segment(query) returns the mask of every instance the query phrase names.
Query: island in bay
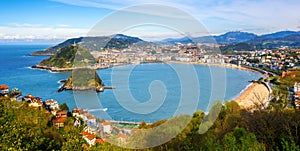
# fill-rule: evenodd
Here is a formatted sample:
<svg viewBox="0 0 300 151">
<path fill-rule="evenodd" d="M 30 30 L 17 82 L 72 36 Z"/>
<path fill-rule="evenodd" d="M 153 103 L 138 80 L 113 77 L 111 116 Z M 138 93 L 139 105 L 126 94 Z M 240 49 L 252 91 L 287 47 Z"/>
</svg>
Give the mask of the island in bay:
<svg viewBox="0 0 300 151">
<path fill-rule="evenodd" d="M 38 68 L 45 69 L 53 71 L 73 71 L 71 76 L 66 80 L 61 81 L 65 83 L 59 88 L 58 92 L 60 92 L 64 90 L 88 90 L 93 89 L 97 91 L 97 92 L 101 92 L 104 91 L 104 84 L 94 68 L 83 68 L 87 65 L 96 63 L 96 59 L 92 56 L 90 54 L 87 50 L 82 47 L 73 45 L 71 46 L 67 46 L 61 49 L 54 55 L 49 58 L 42 61 L 37 65 L 33 66 L 33 68 Z M 77 66 L 76 68 L 74 67 Z"/>
</svg>

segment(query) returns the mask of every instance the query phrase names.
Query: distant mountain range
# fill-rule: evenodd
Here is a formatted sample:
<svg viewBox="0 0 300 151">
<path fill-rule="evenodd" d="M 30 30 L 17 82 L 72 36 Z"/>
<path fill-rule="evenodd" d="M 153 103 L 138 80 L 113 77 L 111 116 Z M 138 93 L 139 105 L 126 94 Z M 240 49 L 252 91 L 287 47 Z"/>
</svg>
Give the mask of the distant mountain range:
<svg viewBox="0 0 300 151">
<path fill-rule="evenodd" d="M 171 43 L 184 43 L 182 44 L 191 43 L 223 43 L 225 44 L 242 42 L 250 40 L 255 38 L 259 36 L 256 35 L 251 33 L 243 32 L 239 32 L 229 32 L 219 36 L 207 36 L 191 38 L 187 37 L 179 38 L 178 39 L 170 38 L 163 40 L 162 41 L 162 42 Z"/>
<path fill-rule="evenodd" d="M 236 32 L 230 32 L 217 36 L 208 36 L 189 38 L 190 37 L 174 38 L 169 38 L 155 43 L 158 44 L 174 44 L 181 43 L 185 44 L 190 43 L 218 44 L 225 44 L 225 46 L 220 47 L 221 50 L 226 51 L 237 51 L 241 50 L 246 51 L 265 48 L 270 49 L 277 48 L 283 46 L 296 47 L 300 47 L 300 31 L 282 31 L 270 34 L 267 34 L 259 36 L 255 34 L 246 32 L 234 31 Z M 57 53 L 61 49 L 67 46 L 69 46 L 75 43 L 80 45 L 88 49 L 93 50 L 101 51 L 106 48 L 110 48 L 121 49 L 128 48 L 130 45 L 138 43 L 149 43 L 137 37 L 133 37 L 121 34 L 111 36 L 89 37 L 85 37 L 75 38 L 69 39 L 55 46 L 48 48 L 44 50 L 32 53 L 32 55 L 53 55 Z"/>
<path fill-rule="evenodd" d="M 261 49 L 274 49 L 285 46 L 296 48 L 294 47 L 300 47 L 300 32 L 290 31 L 280 31 L 282 32 L 278 32 L 270 34 L 260 36 L 256 36 L 258 37 L 242 42 L 238 43 L 230 43 L 227 45 L 219 48 L 223 51 L 247 51 Z"/>
<path fill-rule="evenodd" d="M 238 32 L 229 32 L 222 35 L 216 36 L 208 36 L 192 38 L 185 37 L 176 39 L 167 39 L 163 40 L 163 42 L 168 43 L 174 43 L 172 44 L 181 43 L 185 44 L 188 43 L 193 43 L 220 44 L 224 44 L 226 45 L 219 48 L 224 51 L 233 51 L 237 50 L 246 51 L 258 49 L 273 49 L 284 46 L 295 47 L 300 47 L 300 32 L 298 31 L 282 31 L 274 33 L 259 36 L 255 34 L 251 33 L 236 31 Z"/>
<path fill-rule="evenodd" d="M 235 31 L 233 32 L 228 32 L 224 34 L 217 36 L 213 36 L 193 37 L 188 38 L 190 37 L 176 38 L 170 38 L 163 40 L 162 41 L 162 42 L 173 43 L 198 43 L 208 43 L 227 44 L 231 44 L 235 43 L 246 42 L 252 40 L 273 39 L 278 38 L 282 38 L 293 35 L 300 35 L 300 32 L 292 31 L 282 31 L 270 34 L 263 35 L 259 36 L 255 34 L 246 32 Z"/>
</svg>

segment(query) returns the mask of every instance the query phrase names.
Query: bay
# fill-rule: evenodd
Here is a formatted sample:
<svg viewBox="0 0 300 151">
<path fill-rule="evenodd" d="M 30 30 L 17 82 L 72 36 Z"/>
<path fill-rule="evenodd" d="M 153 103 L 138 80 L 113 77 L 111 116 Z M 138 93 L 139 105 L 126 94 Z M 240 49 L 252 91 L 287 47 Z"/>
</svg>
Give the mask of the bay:
<svg viewBox="0 0 300 151">
<path fill-rule="evenodd" d="M 97 71 L 104 83 L 109 86 L 111 85 L 116 86 L 117 90 L 106 90 L 102 93 L 96 95 L 98 103 L 101 104 L 101 108 L 109 108 L 105 113 L 111 118 L 115 120 L 138 121 L 144 120 L 147 122 L 151 122 L 163 119 L 167 119 L 178 114 L 189 114 L 195 111 L 189 109 L 195 104 L 186 100 L 183 104 L 181 100 L 182 85 L 188 82 L 192 92 L 196 82 L 192 80 L 181 80 L 181 73 L 175 68 L 187 69 L 189 65 L 184 65 L 153 63 L 155 64 L 146 64 L 122 66 Z M 31 94 L 35 96 L 41 97 L 44 101 L 48 99 L 54 99 L 61 103 L 67 103 L 70 108 L 74 108 L 78 106 L 78 101 L 74 97 L 73 91 L 65 91 L 58 93 L 57 90 L 61 84 L 59 81 L 68 78 L 71 72 L 53 73 L 45 70 L 33 69 L 28 67 L 37 64 L 48 56 L 29 56 L 30 52 L 41 50 L 50 46 L 46 45 L 1 45 L 0 48 L 0 84 L 6 84 L 12 88 L 18 87 L 23 93 L 23 95 Z M 199 95 L 199 100 L 195 100 L 197 104 L 194 108 L 206 111 L 210 103 L 219 92 L 211 89 L 217 83 L 224 83 L 225 95 L 222 99 L 229 100 L 237 96 L 250 83 L 247 81 L 259 79 L 262 75 L 253 72 L 242 70 L 228 68 L 193 65 L 193 68 L 196 74 L 199 87 L 198 91 Z M 128 91 L 130 92 L 133 100 L 128 99 L 122 96 L 116 97 L 117 93 L 124 94 Z M 212 71 L 224 71 L 224 78 L 219 78 L 214 75 Z M 122 79 L 122 72 L 127 74 L 128 83 L 122 83 L 126 77 Z M 84 101 L 89 104 L 91 100 L 88 96 Z M 101 112 L 92 114 L 100 116 Z M 182 108 L 180 113 L 175 111 Z M 119 79 L 117 77 L 121 74 Z M 197 93 L 190 93 L 192 95 Z"/>
</svg>

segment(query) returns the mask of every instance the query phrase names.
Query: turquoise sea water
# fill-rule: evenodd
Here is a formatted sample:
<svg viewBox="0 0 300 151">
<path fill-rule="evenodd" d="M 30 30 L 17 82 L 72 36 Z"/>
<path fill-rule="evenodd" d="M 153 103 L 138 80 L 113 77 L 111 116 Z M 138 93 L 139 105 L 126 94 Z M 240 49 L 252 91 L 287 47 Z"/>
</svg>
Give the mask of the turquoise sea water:
<svg viewBox="0 0 300 151">
<path fill-rule="evenodd" d="M 131 65 L 102 70 L 97 71 L 103 81 L 107 85 L 117 86 L 117 90 L 107 90 L 97 95 L 101 103 L 103 108 L 109 108 L 106 112 L 112 119 L 117 120 L 139 121 L 144 120 L 147 122 L 151 122 L 162 119 L 167 119 L 174 116 L 176 109 L 183 108 L 181 114 L 188 113 L 192 113 L 189 102 L 182 103 L 180 100 L 183 96 L 181 92 L 183 83 L 187 82 L 192 89 L 196 82 L 192 80 L 181 80 L 180 75 L 175 67 L 183 69 L 187 69 L 189 65 L 147 64 L 142 64 L 137 66 Z M 49 46 L 43 45 L 0 45 L 0 84 L 7 84 L 11 88 L 18 87 L 23 93 L 23 95 L 31 94 L 40 97 L 44 100 L 51 99 L 55 99 L 60 103 L 66 102 L 70 108 L 77 107 L 72 90 L 58 93 L 57 90 L 60 86 L 59 80 L 67 79 L 71 73 L 70 72 L 58 73 L 52 73 L 45 70 L 31 69 L 29 67 L 38 63 L 48 57 L 32 56 L 28 56 L 31 52 L 47 48 Z M 195 65 L 194 67 L 199 85 L 199 99 L 195 108 L 203 110 L 206 110 L 210 100 L 214 98 L 214 94 L 219 94 L 219 92 L 212 91 L 212 87 L 219 85 L 215 83 L 225 83 L 226 90 L 224 100 L 228 100 L 237 96 L 249 83 L 248 81 L 262 77 L 262 75 L 248 71 L 218 67 L 212 67 Z M 224 78 L 212 78 L 212 74 L 211 70 L 218 71 L 226 71 Z M 121 96 L 116 97 L 115 94 L 123 95 L 127 92 L 123 89 L 127 87 L 136 102 Z M 128 77 L 129 83 L 124 82 L 121 75 L 113 76 L 111 75 L 126 73 L 132 69 Z M 156 100 L 163 100 L 158 105 Z M 153 87 L 153 97 L 150 92 Z M 85 102 L 89 102 L 89 98 L 86 98 Z M 190 95 L 185 97 L 193 97 L 188 93 L 185 94 Z M 164 91 L 167 94 L 164 96 Z"/>
</svg>

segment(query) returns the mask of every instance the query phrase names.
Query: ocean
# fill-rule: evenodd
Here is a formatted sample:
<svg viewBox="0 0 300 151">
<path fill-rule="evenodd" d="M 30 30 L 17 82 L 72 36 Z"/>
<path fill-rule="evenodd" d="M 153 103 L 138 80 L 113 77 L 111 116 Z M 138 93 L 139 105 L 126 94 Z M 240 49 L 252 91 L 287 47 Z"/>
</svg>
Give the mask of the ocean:
<svg viewBox="0 0 300 151">
<path fill-rule="evenodd" d="M 95 115 L 100 118 L 109 118 L 114 120 L 137 121 L 141 121 L 152 122 L 163 119 L 168 119 L 171 117 L 182 114 L 190 114 L 199 109 L 207 112 L 209 107 L 216 100 L 229 100 L 239 95 L 240 92 L 249 85 L 248 81 L 259 79 L 263 75 L 248 71 L 229 68 L 179 64 L 167 64 L 157 63 L 121 66 L 108 69 L 98 70 L 97 72 L 106 86 L 115 86 L 117 89 L 109 89 L 101 93 L 90 92 L 86 93 L 69 91 L 56 92 L 61 85 L 60 81 L 68 78 L 72 72 L 52 73 L 50 71 L 35 69 L 29 67 L 37 64 L 48 56 L 28 56 L 32 52 L 42 50 L 50 46 L 48 45 L 0 45 L 0 84 L 5 84 L 11 88 L 18 88 L 22 91 L 23 96 L 30 94 L 40 97 L 45 101 L 48 99 L 54 99 L 61 103 L 66 103 L 71 109 L 78 106 L 93 110 Z M 106 111 L 100 111 L 96 109 L 108 108 Z"/>
</svg>

